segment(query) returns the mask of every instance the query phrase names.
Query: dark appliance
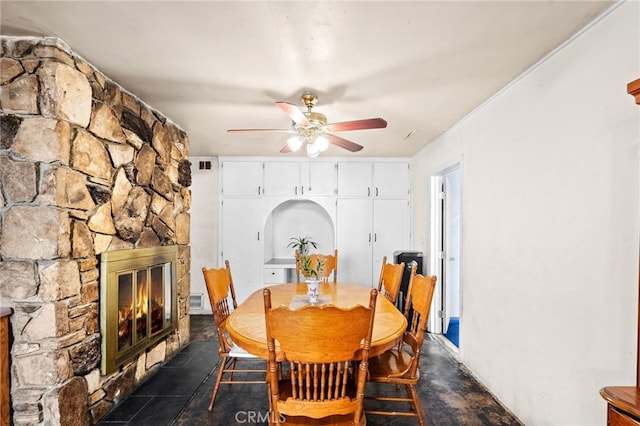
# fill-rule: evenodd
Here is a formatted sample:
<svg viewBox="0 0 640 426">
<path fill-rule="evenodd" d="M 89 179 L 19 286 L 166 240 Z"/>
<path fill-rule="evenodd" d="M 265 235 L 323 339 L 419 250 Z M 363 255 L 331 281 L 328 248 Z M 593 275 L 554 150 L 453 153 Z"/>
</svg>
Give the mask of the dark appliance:
<svg viewBox="0 0 640 426">
<path fill-rule="evenodd" d="M 399 292 L 396 304 L 398 308 L 401 312 L 404 312 L 406 296 L 407 294 L 412 264 L 416 264 L 416 274 L 423 274 L 423 253 L 419 251 L 394 251 L 394 263 L 399 264 L 403 262 L 405 264 Z"/>
</svg>

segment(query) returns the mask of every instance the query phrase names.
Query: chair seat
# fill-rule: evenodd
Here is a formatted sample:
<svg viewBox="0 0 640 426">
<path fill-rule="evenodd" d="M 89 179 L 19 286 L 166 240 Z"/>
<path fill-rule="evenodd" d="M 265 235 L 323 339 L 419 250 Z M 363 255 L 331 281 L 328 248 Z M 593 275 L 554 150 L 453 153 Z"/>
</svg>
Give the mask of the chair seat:
<svg viewBox="0 0 640 426">
<path fill-rule="evenodd" d="M 256 358 L 258 357 L 248 352 L 234 343 L 231 348 L 229 352 L 229 356 L 231 357 L 242 358 Z"/>
<path fill-rule="evenodd" d="M 412 359 L 412 355 L 403 350 L 392 349 L 376 357 L 369 358 L 369 369 L 368 367 L 369 375 L 368 381 L 385 381 L 386 378 L 393 379 L 404 378 L 411 366 Z M 406 378 L 409 382 L 413 381 L 417 382 L 419 375 L 418 373 L 415 378 L 407 377 Z"/>
</svg>

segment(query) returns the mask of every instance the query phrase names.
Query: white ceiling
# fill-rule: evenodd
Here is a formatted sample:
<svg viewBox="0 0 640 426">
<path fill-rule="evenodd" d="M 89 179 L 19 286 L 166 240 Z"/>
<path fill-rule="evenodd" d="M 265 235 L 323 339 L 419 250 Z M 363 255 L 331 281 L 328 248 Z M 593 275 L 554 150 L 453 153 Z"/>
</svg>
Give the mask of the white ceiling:
<svg viewBox="0 0 640 426">
<path fill-rule="evenodd" d="M 286 134 L 228 134 L 227 128 L 290 128 L 291 120 L 273 104 L 279 100 L 302 106 L 300 95 L 311 90 L 320 98 L 314 110 L 326 115 L 330 123 L 382 116 L 389 123 L 386 129 L 343 132 L 338 135 L 363 145 L 365 149 L 355 154 L 332 146 L 323 156 L 411 156 L 611 6 L 612 1 L 342 1 L 334 2 L 310 1 L 16 1 L 0 0 L 1 34 L 6 35 L 33 35 L 56 36 L 109 77 L 170 118 L 190 135 L 192 156 L 243 155 L 297 155 L 279 153 L 286 140 Z"/>
</svg>

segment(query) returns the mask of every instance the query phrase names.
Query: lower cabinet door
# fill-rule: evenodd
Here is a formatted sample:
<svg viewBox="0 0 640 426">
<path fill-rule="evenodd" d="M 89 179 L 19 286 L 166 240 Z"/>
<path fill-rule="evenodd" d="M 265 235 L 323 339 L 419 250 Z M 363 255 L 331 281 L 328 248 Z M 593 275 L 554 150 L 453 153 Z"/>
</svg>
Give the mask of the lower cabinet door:
<svg viewBox="0 0 640 426">
<path fill-rule="evenodd" d="M 263 244 L 264 234 L 262 216 L 262 199 L 254 198 L 228 198 L 223 200 L 222 206 L 221 247 L 221 265 L 224 265 L 224 259 L 229 260 L 237 300 L 238 304 L 245 300 L 249 295 L 263 287 Z"/>
</svg>

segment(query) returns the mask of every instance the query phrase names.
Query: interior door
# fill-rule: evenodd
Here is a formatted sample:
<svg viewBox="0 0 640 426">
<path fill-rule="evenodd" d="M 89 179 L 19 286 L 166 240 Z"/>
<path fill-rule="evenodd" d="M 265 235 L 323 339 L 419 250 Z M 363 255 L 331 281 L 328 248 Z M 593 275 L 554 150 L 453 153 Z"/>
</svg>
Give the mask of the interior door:
<svg viewBox="0 0 640 426">
<path fill-rule="evenodd" d="M 441 256 L 443 279 L 442 289 L 443 293 L 442 320 L 442 333 L 446 334 L 452 318 L 460 318 L 460 243 L 461 239 L 460 228 L 460 200 L 461 196 L 460 185 L 460 168 L 456 167 L 443 175 L 441 183 L 442 194 L 441 198 L 442 218 L 442 243 Z"/>
</svg>

